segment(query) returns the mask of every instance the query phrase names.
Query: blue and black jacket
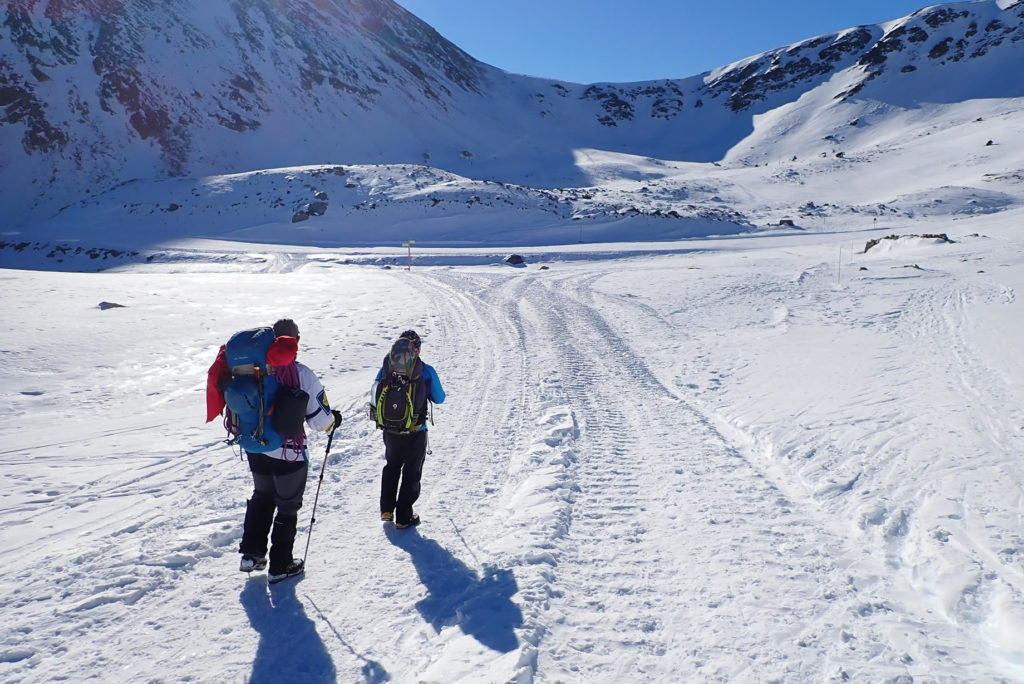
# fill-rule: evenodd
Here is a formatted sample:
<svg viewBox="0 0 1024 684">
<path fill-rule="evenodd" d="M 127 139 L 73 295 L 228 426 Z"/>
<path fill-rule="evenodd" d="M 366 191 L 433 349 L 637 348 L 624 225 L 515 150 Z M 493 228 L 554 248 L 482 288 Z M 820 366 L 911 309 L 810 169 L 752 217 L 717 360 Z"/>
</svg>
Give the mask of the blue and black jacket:
<svg viewBox="0 0 1024 684">
<path fill-rule="evenodd" d="M 419 371 L 414 379 L 418 384 L 414 393 L 416 400 L 415 412 L 416 416 L 415 423 L 418 427 L 414 431 L 422 431 L 427 429 L 427 423 L 428 401 L 438 405 L 444 402 L 446 395 L 436 371 L 432 366 L 418 360 Z M 370 405 L 376 404 L 379 384 L 388 367 L 388 357 L 385 357 L 384 361 L 376 376 L 370 392 Z"/>
</svg>

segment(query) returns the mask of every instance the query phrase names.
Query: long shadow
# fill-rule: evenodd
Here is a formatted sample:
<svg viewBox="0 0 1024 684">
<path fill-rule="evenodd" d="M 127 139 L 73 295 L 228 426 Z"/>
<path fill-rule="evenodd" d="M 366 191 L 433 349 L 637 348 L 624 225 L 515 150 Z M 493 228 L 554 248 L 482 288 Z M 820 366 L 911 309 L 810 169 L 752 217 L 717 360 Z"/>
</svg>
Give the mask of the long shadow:
<svg viewBox="0 0 1024 684">
<path fill-rule="evenodd" d="M 433 540 L 421 537 L 416 529 L 400 530 L 389 528 L 386 533 L 391 543 L 409 553 L 420 580 L 428 591 L 428 596 L 416 604 L 416 608 L 427 622 L 438 632 L 446 625 L 454 625 L 486 647 L 504 653 L 514 651 L 519 645 L 514 629 L 523 625 L 522 612 L 510 599 L 519 591 L 512 571 L 484 566 L 482 577 Z"/>
<path fill-rule="evenodd" d="M 363 663 L 361 670 L 364 684 L 381 684 L 390 681 L 391 677 L 386 671 L 380 663 L 367 658 L 356 651 L 342 636 L 313 600 L 307 594 L 306 598 L 317 612 L 320 617 L 326 624 L 341 644 L 348 649 L 351 654 Z"/>
<path fill-rule="evenodd" d="M 337 682 L 336 670 L 324 643 L 294 592 L 301 577 L 272 586 L 269 592 L 265 575 L 249 579 L 240 595 L 240 601 L 252 626 L 261 635 L 249 680 L 251 684 L 298 682 L 314 684 Z"/>
</svg>

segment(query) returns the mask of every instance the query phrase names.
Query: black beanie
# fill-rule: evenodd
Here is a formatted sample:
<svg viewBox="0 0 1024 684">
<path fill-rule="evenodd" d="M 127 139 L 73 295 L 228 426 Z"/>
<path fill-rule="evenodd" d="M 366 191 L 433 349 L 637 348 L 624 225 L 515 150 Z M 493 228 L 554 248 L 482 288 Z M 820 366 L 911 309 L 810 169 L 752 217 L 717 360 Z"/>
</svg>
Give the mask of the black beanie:
<svg viewBox="0 0 1024 684">
<path fill-rule="evenodd" d="M 291 319 L 281 319 L 273 324 L 273 329 L 275 336 L 288 336 L 298 338 L 299 336 L 299 332 L 297 324 Z"/>
</svg>

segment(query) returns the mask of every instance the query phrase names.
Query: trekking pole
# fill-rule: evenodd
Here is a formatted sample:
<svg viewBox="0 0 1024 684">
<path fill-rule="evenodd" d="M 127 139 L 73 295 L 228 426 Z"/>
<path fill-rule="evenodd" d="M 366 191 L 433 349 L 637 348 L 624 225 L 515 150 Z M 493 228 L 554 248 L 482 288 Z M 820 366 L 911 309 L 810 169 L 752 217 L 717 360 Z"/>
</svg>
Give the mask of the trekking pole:
<svg viewBox="0 0 1024 684">
<path fill-rule="evenodd" d="M 315 522 L 315 513 L 319 494 L 323 479 L 324 474 L 334 435 L 341 422 L 341 415 L 339 411 L 334 413 L 336 422 L 329 436 L 323 463 L 320 474 L 309 528 L 307 535 L 307 542 L 303 556 L 303 563 L 308 555 L 308 550 L 311 538 L 312 527 Z"/>
</svg>

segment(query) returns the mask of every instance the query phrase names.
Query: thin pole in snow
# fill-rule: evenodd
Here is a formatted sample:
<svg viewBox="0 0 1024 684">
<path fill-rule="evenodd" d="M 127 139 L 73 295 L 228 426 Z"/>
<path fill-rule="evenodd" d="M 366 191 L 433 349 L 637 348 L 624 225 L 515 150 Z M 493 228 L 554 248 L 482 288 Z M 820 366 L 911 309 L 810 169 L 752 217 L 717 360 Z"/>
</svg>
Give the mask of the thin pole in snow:
<svg viewBox="0 0 1024 684">
<path fill-rule="evenodd" d="M 411 247 L 415 242 L 415 240 L 409 240 L 404 242 L 402 246 L 406 246 L 408 250 L 407 255 L 407 270 L 411 272 Z"/>
<path fill-rule="evenodd" d="M 333 440 L 334 435 L 337 429 L 340 425 L 340 420 L 334 427 L 329 436 L 325 452 L 324 459 L 317 487 L 311 519 L 307 536 L 307 542 L 303 557 L 303 563 L 308 556 L 308 551 L 310 543 L 312 529 L 315 522 L 315 512 L 327 462 Z"/>
</svg>

